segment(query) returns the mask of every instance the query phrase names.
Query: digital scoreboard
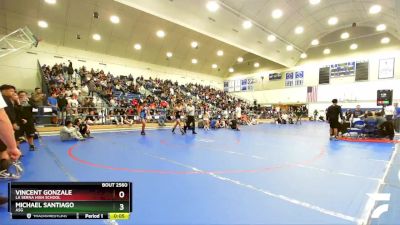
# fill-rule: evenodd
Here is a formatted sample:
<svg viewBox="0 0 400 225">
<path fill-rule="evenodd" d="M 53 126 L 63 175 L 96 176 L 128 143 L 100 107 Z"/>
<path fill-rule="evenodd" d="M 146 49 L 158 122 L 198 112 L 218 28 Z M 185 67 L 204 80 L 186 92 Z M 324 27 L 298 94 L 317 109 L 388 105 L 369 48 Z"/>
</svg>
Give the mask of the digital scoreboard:
<svg viewBox="0 0 400 225">
<path fill-rule="evenodd" d="M 63 182 L 59 183 L 41 182 L 10 182 L 8 191 L 9 195 L 9 205 L 8 210 L 11 214 L 12 219 L 110 219 L 115 220 L 128 219 L 132 210 L 132 182 Z"/>
<path fill-rule="evenodd" d="M 392 105 L 393 97 L 393 90 L 378 90 L 377 93 L 377 106 L 385 106 Z"/>
</svg>

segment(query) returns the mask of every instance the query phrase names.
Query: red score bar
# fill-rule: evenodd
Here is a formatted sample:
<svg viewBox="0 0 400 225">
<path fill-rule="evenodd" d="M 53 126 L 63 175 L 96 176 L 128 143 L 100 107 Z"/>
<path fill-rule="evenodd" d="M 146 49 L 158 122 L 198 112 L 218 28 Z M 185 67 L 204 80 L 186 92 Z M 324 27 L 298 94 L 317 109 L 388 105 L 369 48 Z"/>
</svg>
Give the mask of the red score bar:
<svg viewBox="0 0 400 225">
<path fill-rule="evenodd" d="M 81 185 L 81 183 L 74 183 L 72 182 L 68 184 L 47 183 L 44 185 L 20 185 L 16 183 L 12 184 L 10 190 L 10 200 L 13 201 L 129 201 L 131 198 L 131 183 L 128 183 L 122 187 L 110 187 L 103 184 L 105 183 L 88 183 L 88 185 Z"/>
<path fill-rule="evenodd" d="M 118 189 L 94 190 L 70 189 L 72 191 L 72 195 L 61 195 L 53 194 L 49 195 L 45 194 L 39 195 L 13 195 L 13 198 L 10 200 L 43 201 L 129 201 L 130 195 L 128 187 L 123 189 L 119 187 Z"/>
</svg>

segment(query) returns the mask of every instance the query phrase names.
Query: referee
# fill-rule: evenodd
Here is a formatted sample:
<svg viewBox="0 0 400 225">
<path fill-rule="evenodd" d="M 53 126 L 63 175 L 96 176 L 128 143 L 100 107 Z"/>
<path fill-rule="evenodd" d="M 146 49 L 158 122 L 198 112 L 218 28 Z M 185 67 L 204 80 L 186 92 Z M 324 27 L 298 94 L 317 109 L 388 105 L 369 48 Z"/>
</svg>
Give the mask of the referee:
<svg viewBox="0 0 400 225">
<path fill-rule="evenodd" d="M 338 103 L 337 99 L 333 99 L 332 101 L 332 105 L 328 107 L 326 114 L 326 118 L 330 125 L 330 140 L 337 140 L 338 136 L 338 129 L 339 129 L 341 125 L 339 122 L 339 117 L 343 120 L 342 110 L 340 106 L 336 104 Z"/>
<path fill-rule="evenodd" d="M 198 134 L 195 131 L 195 108 L 192 103 L 192 101 L 189 101 L 188 105 L 186 107 L 187 119 L 186 123 L 184 127 L 184 131 L 186 134 L 186 130 L 191 127 L 192 129 L 192 133 L 194 134 Z"/>
<path fill-rule="evenodd" d="M 7 105 L 3 98 L 0 94 L 0 171 L 6 170 L 7 165 L 10 160 L 17 160 L 21 156 L 21 152 L 17 147 L 16 142 L 14 136 L 14 131 L 11 123 L 4 109 Z M 8 199 L 5 197 L 0 196 L 0 205 L 7 203 Z"/>
</svg>

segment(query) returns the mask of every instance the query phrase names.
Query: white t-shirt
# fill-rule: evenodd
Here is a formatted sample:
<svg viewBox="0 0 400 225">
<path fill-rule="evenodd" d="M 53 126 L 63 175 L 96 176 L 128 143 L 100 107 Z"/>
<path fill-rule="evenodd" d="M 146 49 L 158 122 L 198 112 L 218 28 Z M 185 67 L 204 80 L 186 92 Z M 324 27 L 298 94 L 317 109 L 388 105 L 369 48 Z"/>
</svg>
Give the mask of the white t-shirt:
<svg viewBox="0 0 400 225">
<path fill-rule="evenodd" d="M 235 111 L 236 117 L 237 118 L 241 118 L 241 107 L 236 107 Z"/>
<path fill-rule="evenodd" d="M 386 106 L 384 110 L 385 115 L 389 116 L 390 115 L 394 115 L 394 113 L 395 109 L 393 105 L 389 105 L 391 106 Z"/>
<path fill-rule="evenodd" d="M 71 108 L 77 108 L 79 106 L 79 102 L 75 99 L 71 99 L 67 101 L 69 102 L 67 103 L 69 103 Z"/>
<path fill-rule="evenodd" d="M 2 95 L 0 95 L 0 109 L 6 108 L 7 106 L 7 105 L 4 100 Z"/>
</svg>

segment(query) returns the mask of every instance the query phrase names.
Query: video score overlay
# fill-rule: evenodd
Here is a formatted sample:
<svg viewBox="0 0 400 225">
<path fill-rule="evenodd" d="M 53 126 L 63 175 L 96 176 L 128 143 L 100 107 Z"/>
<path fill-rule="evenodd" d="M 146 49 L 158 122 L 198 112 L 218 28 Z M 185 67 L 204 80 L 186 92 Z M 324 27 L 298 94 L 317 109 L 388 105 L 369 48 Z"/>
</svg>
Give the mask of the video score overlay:
<svg viewBox="0 0 400 225">
<path fill-rule="evenodd" d="M 9 203 L 8 210 L 11 214 L 11 219 L 110 219 L 117 220 L 128 219 L 132 210 L 132 182 L 10 182 L 8 185 Z"/>
</svg>

